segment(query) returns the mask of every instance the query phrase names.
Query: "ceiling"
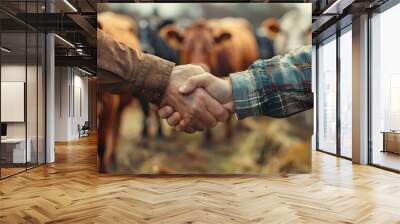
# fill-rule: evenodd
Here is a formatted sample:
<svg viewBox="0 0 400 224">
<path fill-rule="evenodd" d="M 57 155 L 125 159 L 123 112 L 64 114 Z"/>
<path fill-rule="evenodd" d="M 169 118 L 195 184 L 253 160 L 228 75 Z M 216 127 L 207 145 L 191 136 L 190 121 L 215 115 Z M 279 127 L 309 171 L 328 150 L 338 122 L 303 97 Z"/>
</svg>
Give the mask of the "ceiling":
<svg viewBox="0 0 400 224">
<path fill-rule="evenodd" d="M 329 36 L 336 32 L 337 29 L 340 29 L 346 26 L 352 22 L 352 18 L 368 11 L 373 10 L 378 7 L 387 2 L 389 0 L 310 0 L 306 2 L 313 2 L 313 10 L 312 25 L 313 43 L 316 43 Z"/>
<path fill-rule="evenodd" d="M 2 51 L 2 55 L 7 54 L 6 60 L 21 61 L 25 62 L 27 57 L 28 59 L 37 57 L 37 51 L 41 51 L 42 47 L 41 43 L 38 47 L 36 36 L 41 35 L 39 40 L 44 40 L 43 32 L 47 32 L 56 33 L 60 38 L 55 38 L 56 65 L 71 66 L 81 66 L 80 61 L 89 69 L 95 71 L 96 63 L 96 29 L 97 23 L 96 0 L 48 0 L 46 5 L 46 0 L 0 0 L 0 25 L 2 33 L 2 45 L 12 51 L 8 53 Z"/>
<path fill-rule="evenodd" d="M 97 17 L 96 6 L 97 2 L 117 2 L 113 0 L 48 0 L 49 4 L 45 4 L 46 0 L 0 0 L 0 25 L 2 32 L 2 45 L 13 50 L 9 55 L 19 56 L 24 55 L 28 52 L 28 57 L 37 51 L 35 43 L 31 43 L 31 39 L 30 34 L 24 34 L 27 32 L 54 32 L 77 47 L 73 48 L 60 39 L 56 37 L 56 56 L 59 56 L 57 62 L 63 65 L 71 64 L 71 66 L 78 65 L 80 61 L 85 65 L 91 65 L 91 69 L 95 71 L 96 63 L 96 15 Z M 353 16 L 361 12 L 372 9 L 386 2 L 388 0 L 308 0 L 300 1 L 295 0 L 292 2 L 304 2 L 313 4 L 312 11 L 313 16 L 312 21 L 313 41 L 327 34 L 330 28 L 334 32 L 336 31 L 332 28 L 338 21 L 349 15 Z M 281 0 L 271 0 L 267 1 L 263 0 L 262 2 L 284 2 Z M 26 42 L 27 40 L 28 46 L 27 51 L 25 50 Z M 52 8 L 52 13 L 47 12 Z"/>
</svg>

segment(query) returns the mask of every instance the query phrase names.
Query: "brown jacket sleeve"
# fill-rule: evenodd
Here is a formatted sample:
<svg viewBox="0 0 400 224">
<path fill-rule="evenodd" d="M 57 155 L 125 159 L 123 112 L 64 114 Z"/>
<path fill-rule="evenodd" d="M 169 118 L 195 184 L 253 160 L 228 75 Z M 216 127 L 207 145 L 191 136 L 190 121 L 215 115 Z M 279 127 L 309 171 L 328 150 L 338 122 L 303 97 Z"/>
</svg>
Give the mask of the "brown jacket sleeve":
<svg viewBox="0 0 400 224">
<path fill-rule="evenodd" d="M 97 33 L 97 70 L 99 90 L 109 92 L 116 94 L 133 94 L 142 96 L 153 103 L 159 104 L 166 88 L 167 88 L 169 81 L 169 77 L 174 66 L 174 63 L 170 62 L 149 54 L 145 54 L 129 47 L 123 44 L 113 40 L 110 36 L 102 31 L 98 30 Z"/>
</svg>

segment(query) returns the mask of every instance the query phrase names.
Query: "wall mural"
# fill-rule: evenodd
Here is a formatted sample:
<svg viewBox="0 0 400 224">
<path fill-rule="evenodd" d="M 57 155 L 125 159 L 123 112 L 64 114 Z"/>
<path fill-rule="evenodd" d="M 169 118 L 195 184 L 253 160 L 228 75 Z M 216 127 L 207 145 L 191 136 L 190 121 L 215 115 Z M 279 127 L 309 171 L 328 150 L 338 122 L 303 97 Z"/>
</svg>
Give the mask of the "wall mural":
<svg viewBox="0 0 400 224">
<path fill-rule="evenodd" d="M 98 27 L 104 38 L 98 41 L 98 164 L 99 172 L 126 174 L 267 174 L 308 173 L 311 168 L 311 139 L 313 124 L 311 81 L 311 55 L 305 56 L 310 60 L 309 64 L 302 67 L 304 82 L 300 88 L 306 92 L 304 96 L 298 96 L 294 91 L 285 95 L 302 109 L 296 111 L 289 105 L 282 113 L 287 112 L 285 118 L 273 118 L 280 116 L 251 116 L 239 120 L 234 112 L 225 122 L 220 122 L 213 128 L 193 133 L 178 131 L 169 125 L 173 119 L 162 119 L 157 115 L 157 99 L 149 97 L 145 89 L 134 89 L 141 81 L 143 86 L 154 87 L 160 85 L 157 74 L 153 74 L 140 80 L 129 79 L 129 74 L 118 74 L 120 65 L 123 70 L 132 65 L 125 60 L 126 53 L 138 52 L 143 61 L 151 54 L 179 65 L 188 63 L 200 65 L 201 69 L 226 80 L 229 74 L 246 70 L 259 59 L 265 60 L 278 55 L 284 55 L 291 51 L 311 45 L 311 4 L 279 4 L 257 3 L 244 5 L 227 3 L 219 4 L 206 4 L 104 3 L 98 5 Z M 269 103 L 274 97 L 267 96 L 256 101 L 265 107 L 262 112 L 274 114 L 271 109 L 277 106 Z M 113 41 L 121 43 L 116 51 L 125 52 L 114 58 L 108 49 L 116 46 Z M 293 85 L 282 81 L 279 88 L 283 91 L 290 91 L 285 87 Z M 161 65 L 143 69 L 163 70 Z M 140 73 L 133 65 L 132 73 Z M 289 76 L 289 82 L 296 82 L 295 78 Z M 275 90 L 272 94 L 281 94 L 280 90 Z M 240 108 L 236 103 L 236 114 Z M 183 114 L 180 121 L 186 121 Z"/>
</svg>

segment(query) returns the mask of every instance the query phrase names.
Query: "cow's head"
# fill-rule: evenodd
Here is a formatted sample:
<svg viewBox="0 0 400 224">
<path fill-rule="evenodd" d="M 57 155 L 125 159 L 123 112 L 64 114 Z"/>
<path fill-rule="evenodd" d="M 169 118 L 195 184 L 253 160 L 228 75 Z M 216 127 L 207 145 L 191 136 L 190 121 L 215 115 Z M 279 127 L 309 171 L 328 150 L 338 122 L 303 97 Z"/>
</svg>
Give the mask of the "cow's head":
<svg viewBox="0 0 400 224">
<path fill-rule="evenodd" d="M 309 21 L 309 16 L 303 13 L 297 9 L 294 9 L 285 14 L 279 21 L 275 18 L 271 17 L 264 20 L 261 26 L 262 28 L 268 36 L 270 38 L 274 41 L 274 45 L 276 54 L 284 54 L 289 51 L 304 45 L 307 45 L 311 43 L 311 29 Z"/>
<path fill-rule="evenodd" d="M 137 37 L 138 33 L 136 24 L 134 20 L 127 16 L 123 15 L 116 14 L 111 12 L 106 12 L 98 15 L 97 21 L 98 28 L 102 30 L 108 34 L 112 36 L 113 39 L 135 49 L 141 50 L 139 41 Z"/>
<path fill-rule="evenodd" d="M 180 32 L 175 26 L 171 25 L 165 27 L 160 31 L 160 35 L 167 41 L 169 45 L 180 50 L 181 54 L 181 64 L 198 64 L 203 66 L 208 70 L 212 70 L 216 61 L 216 52 L 220 46 L 231 39 L 231 34 L 223 30 L 217 30 L 212 28 L 205 22 L 197 22 L 188 27 L 184 32 Z"/>
</svg>

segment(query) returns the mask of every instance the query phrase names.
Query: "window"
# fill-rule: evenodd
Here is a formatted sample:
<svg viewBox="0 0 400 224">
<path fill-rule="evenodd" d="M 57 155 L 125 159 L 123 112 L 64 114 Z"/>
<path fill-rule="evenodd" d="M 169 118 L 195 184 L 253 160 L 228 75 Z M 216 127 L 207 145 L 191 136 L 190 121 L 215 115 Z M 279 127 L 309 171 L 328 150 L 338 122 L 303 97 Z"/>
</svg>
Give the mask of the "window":
<svg viewBox="0 0 400 224">
<path fill-rule="evenodd" d="M 336 153 L 336 74 L 336 41 L 335 36 L 325 43 L 321 44 L 318 49 L 318 92 L 317 90 L 318 98 L 318 149 L 324 151 L 332 153 Z"/>
<path fill-rule="evenodd" d="M 0 66 L 0 88 L 1 92 L 0 103 L 0 121 L 2 128 L 2 137 L 0 147 L 0 177 L 1 179 L 37 166 L 45 162 L 45 62 L 46 55 L 45 48 L 45 35 L 37 30 L 28 26 L 22 22 L 18 22 L 14 17 L 2 11 L 0 15 L 4 20 L 9 22 L 0 24 L 0 45 L 1 49 Z M 9 1 L 5 2 L 1 1 L 0 7 L 8 9 L 13 9 L 22 16 L 26 13 L 40 13 L 43 9 L 44 1 L 24 2 Z"/>
<path fill-rule="evenodd" d="M 340 154 L 345 157 L 352 158 L 352 37 L 351 26 L 344 30 L 342 35 L 340 37 Z"/>
<path fill-rule="evenodd" d="M 375 14 L 371 19 L 371 79 L 370 118 L 371 122 L 370 129 L 372 145 L 371 158 L 373 164 L 397 170 L 400 170 L 400 99 L 400 64 L 398 60 L 398 55 L 400 51 L 400 34 L 396 28 L 400 19 L 400 5 L 397 5 L 379 14 Z"/>
</svg>

